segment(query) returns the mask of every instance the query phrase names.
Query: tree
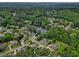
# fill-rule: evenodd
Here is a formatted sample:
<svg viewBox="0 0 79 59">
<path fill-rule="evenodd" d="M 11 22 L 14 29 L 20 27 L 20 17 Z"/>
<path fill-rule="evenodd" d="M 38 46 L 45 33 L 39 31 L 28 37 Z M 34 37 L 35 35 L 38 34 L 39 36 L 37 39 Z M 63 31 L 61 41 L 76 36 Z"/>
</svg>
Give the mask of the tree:
<svg viewBox="0 0 79 59">
<path fill-rule="evenodd" d="M 12 34 L 10 33 L 5 33 L 4 36 L 4 41 L 3 39 L 4 42 L 13 40 L 14 38 Z"/>
</svg>

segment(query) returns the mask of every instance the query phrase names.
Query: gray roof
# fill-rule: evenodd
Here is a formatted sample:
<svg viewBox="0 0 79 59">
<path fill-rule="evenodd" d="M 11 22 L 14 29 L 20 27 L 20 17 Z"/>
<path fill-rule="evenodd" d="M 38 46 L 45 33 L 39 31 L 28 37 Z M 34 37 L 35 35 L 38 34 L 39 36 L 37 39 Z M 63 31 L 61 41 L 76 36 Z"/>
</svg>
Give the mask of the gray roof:
<svg viewBox="0 0 79 59">
<path fill-rule="evenodd" d="M 48 43 L 46 39 L 42 39 L 40 42 L 41 45 L 47 45 Z"/>
<path fill-rule="evenodd" d="M 0 51 L 2 51 L 6 48 L 6 44 L 2 43 L 0 43 Z"/>
<path fill-rule="evenodd" d="M 54 49 L 52 50 L 57 50 L 58 48 L 56 45 L 52 44 L 48 46 L 50 47 L 48 48 Z"/>
</svg>

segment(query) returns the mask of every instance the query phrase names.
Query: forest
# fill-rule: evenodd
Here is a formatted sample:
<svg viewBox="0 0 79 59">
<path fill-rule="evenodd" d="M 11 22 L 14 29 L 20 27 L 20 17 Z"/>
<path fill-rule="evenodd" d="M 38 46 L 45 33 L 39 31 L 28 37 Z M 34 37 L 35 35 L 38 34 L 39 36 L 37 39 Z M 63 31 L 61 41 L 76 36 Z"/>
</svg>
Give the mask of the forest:
<svg viewBox="0 0 79 59">
<path fill-rule="evenodd" d="M 79 57 L 79 9 L 75 8 L 0 8 L 0 56 L 3 57 L 15 57 L 13 56 L 18 57 L 40 57 L 38 56 L 45 57 L 43 56 L 50 57 Z"/>
</svg>

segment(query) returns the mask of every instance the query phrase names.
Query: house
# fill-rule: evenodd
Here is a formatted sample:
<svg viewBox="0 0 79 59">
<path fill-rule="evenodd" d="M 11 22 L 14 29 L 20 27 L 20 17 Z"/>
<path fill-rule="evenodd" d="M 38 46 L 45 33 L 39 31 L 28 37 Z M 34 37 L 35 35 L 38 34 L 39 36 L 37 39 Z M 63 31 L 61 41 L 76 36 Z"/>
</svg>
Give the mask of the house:
<svg viewBox="0 0 79 59">
<path fill-rule="evenodd" d="M 12 45 L 17 45 L 18 42 L 15 40 L 13 41 L 8 42 Z"/>
<path fill-rule="evenodd" d="M 6 44 L 4 43 L 0 43 L 0 52 L 4 51 L 6 47 Z"/>
<path fill-rule="evenodd" d="M 39 33 L 40 32 L 42 34 L 46 32 L 47 32 L 47 30 L 40 27 L 36 27 L 36 32 Z"/>
<path fill-rule="evenodd" d="M 52 44 L 51 43 L 48 47 L 54 51 L 56 51 L 58 48 L 56 45 Z"/>
<path fill-rule="evenodd" d="M 47 45 L 48 43 L 46 39 L 42 39 L 39 43 L 42 45 Z"/>
</svg>

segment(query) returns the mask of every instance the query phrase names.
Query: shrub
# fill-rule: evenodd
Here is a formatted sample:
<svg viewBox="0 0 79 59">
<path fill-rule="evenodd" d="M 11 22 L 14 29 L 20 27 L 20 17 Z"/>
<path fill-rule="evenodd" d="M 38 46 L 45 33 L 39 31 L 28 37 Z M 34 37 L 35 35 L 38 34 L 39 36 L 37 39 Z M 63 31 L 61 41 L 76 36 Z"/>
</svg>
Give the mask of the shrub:
<svg viewBox="0 0 79 59">
<path fill-rule="evenodd" d="M 9 41 L 13 40 L 14 37 L 13 36 L 11 33 L 5 33 L 4 36 L 4 43 L 5 41 Z"/>
</svg>

